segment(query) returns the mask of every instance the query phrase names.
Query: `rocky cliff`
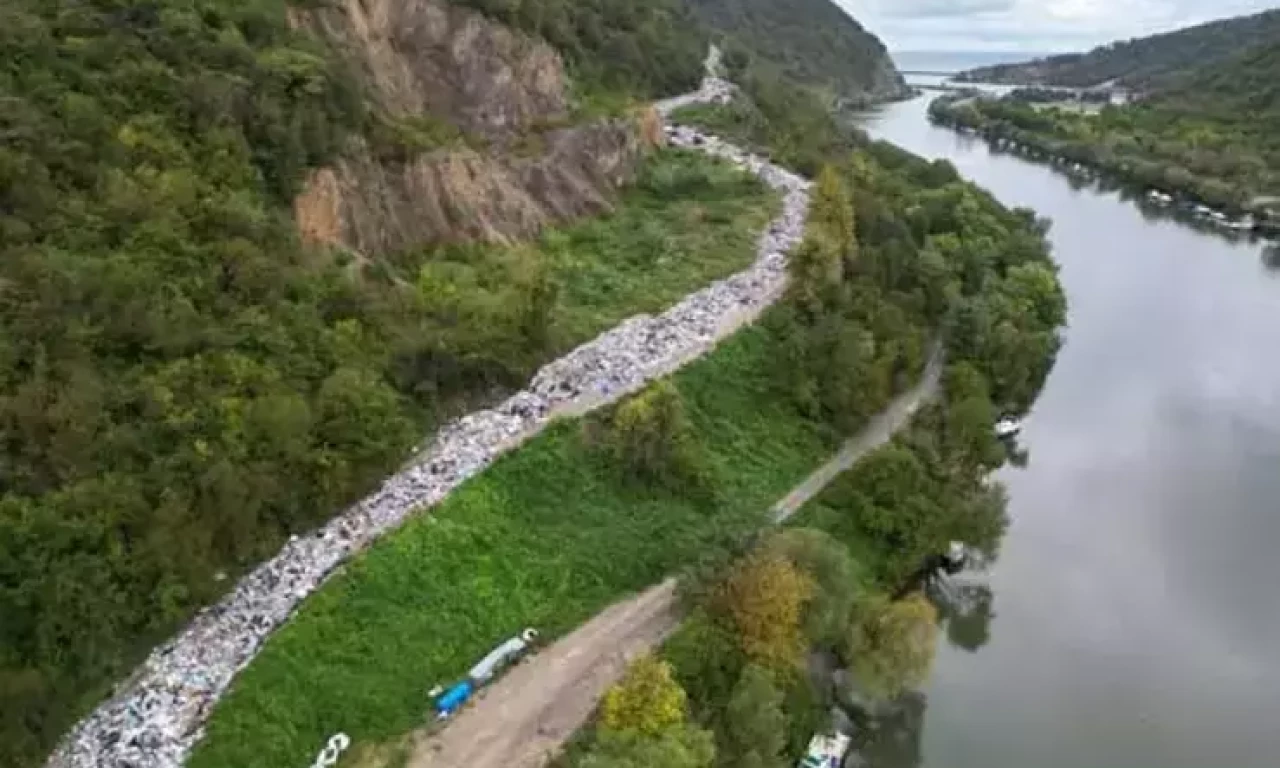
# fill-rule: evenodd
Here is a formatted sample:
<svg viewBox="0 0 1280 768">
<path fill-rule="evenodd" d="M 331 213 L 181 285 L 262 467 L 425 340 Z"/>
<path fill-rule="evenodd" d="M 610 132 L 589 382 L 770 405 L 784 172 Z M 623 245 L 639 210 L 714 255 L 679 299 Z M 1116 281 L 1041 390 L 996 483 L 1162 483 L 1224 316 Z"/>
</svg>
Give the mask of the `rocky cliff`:
<svg viewBox="0 0 1280 768">
<path fill-rule="evenodd" d="M 507 241 L 531 236 L 547 225 L 609 210 L 617 187 L 629 179 L 643 153 L 662 139 L 651 115 L 574 121 L 565 69 L 559 54 L 547 44 L 442 0 L 343 0 L 335 5 L 292 12 L 291 21 L 338 50 L 353 66 L 375 119 L 394 122 L 429 119 L 455 137 L 436 148 L 420 148 L 390 160 L 364 140 L 354 141 L 339 162 L 312 172 L 295 202 L 295 216 L 304 240 L 373 254 L 445 241 L 472 239 Z"/>
</svg>

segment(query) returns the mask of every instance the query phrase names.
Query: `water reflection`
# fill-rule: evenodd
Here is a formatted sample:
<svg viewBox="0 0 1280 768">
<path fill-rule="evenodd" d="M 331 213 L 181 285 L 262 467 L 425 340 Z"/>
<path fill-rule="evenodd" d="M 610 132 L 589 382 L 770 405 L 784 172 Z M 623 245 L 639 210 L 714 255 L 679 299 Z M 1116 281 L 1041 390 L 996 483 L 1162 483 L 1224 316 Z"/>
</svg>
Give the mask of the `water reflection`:
<svg viewBox="0 0 1280 768">
<path fill-rule="evenodd" d="M 1264 248 L 1261 254 L 1261 261 L 1265 268 L 1270 272 L 1280 272 L 1280 244 L 1274 244 Z"/>
<path fill-rule="evenodd" d="M 866 723 L 858 741 L 857 755 L 852 761 L 846 762 L 845 768 L 915 768 L 923 764 L 922 738 L 928 701 L 924 693 L 912 692 L 904 695 L 896 704 L 893 710 Z"/>
<path fill-rule="evenodd" d="M 994 152 L 927 122 L 925 99 L 884 109 L 864 124 L 869 132 L 931 159 L 945 158 L 1008 205 L 1029 207 L 1054 220 L 1051 238 L 1071 305 L 1067 341 L 1043 394 L 1025 423 L 1024 439 L 1037 455 L 1033 467 L 999 473 L 1009 489 L 1012 527 L 989 579 L 993 595 L 971 594 L 972 611 L 949 618 L 925 702 L 923 698 L 878 741 L 907 748 L 874 750 L 881 768 L 1044 768 L 1276 768 L 1280 763 L 1280 613 L 1275 595 L 1274 545 L 1280 538 L 1280 356 L 1280 283 L 1280 247 L 1201 234 L 1162 211 L 1130 204 L 1104 185 L 1070 185 L 1050 168 Z"/>
<path fill-rule="evenodd" d="M 939 595 L 934 602 L 938 609 L 939 620 L 950 646 L 972 653 L 983 647 L 991 639 L 991 623 L 994 616 L 994 593 L 987 584 L 952 584 L 946 595 Z"/>
</svg>

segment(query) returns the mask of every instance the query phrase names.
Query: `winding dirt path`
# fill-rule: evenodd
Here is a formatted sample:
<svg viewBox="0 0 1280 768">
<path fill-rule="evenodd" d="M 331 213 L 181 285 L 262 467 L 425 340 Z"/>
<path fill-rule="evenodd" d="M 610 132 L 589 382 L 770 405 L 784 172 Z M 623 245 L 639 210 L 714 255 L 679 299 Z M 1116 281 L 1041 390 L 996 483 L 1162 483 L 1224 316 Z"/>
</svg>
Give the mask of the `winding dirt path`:
<svg viewBox="0 0 1280 768">
<path fill-rule="evenodd" d="M 616 604 L 520 665 L 487 689 L 442 730 L 415 736 L 408 768 L 539 768 L 550 762 L 574 733 L 585 724 L 605 691 L 622 676 L 630 659 L 658 645 L 673 632 L 680 620 L 673 578 Z M 771 509 L 772 523 L 784 522 L 835 478 L 873 450 L 885 444 L 938 389 L 943 363 L 943 353 L 935 349 L 917 386 L 899 396 L 833 456 Z"/>
</svg>

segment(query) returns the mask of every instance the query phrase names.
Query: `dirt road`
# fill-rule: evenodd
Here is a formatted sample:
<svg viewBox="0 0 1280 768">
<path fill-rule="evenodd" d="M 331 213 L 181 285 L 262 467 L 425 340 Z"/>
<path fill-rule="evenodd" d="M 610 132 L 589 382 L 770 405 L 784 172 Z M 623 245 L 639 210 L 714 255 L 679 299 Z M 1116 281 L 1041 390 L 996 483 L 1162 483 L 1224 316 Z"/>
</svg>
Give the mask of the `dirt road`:
<svg viewBox="0 0 1280 768">
<path fill-rule="evenodd" d="M 887 443 L 906 424 L 921 405 L 936 394 L 940 381 L 944 358 L 940 348 L 935 347 L 926 366 L 920 381 L 915 387 L 896 398 L 855 436 L 844 443 L 841 450 L 774 506 L 771 512 L 774 523 L 782 523 L 819 493 L 837 476 L 872 451 Z"/>
<path fill-rule="evenodd" d="M 568 738 L 586 722 L 605 690 L 619 678 L 631 659 L 661 642 L 678 626 L 674 578 L 605 610 L 587 623 L 509 672 L 437 734 L 418 738 L 408 765 L 412 768 L 529 768 L 546 765 Z"/>
<path fill-rule="evenodd" d="M 416 737 L 408 767 L 413 768 L 537 768 L 549 763 L 569 737 L 588 719 L 605 690 L 621 676 L 629 660 L 659 644 L 679 623 L 673 579 L 610 607 L 584 625 L 505 675 L 436 735 Z M 888 440 L 907 423 L 918 407 L 936 393 L 942 368 L 942 354 L 934 352 L 918 385 L 897 398 L 834 456 L 771 509 L 772 519 L 777 524 L 791 516 L 836 476 Z"/>
</svg>

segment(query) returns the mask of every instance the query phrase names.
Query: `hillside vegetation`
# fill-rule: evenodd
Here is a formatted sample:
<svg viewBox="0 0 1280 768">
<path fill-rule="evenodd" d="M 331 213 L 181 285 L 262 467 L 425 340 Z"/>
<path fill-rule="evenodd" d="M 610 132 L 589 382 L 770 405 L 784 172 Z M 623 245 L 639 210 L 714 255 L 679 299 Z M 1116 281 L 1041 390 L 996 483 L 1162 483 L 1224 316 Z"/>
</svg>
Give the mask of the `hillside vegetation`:
<svg viewBox="0 0 1280 768">
<path fill-rule="evenodd" d="M 831 0 L 685 0 L 697 17 L 709 27 L 727 38 L 729 57 L 753 58 L 779 72 L 792 83 L 819 89 L 831 98 L 851 102 L 878 100 L 902 96 L 907 90 L 883 43 Z"/>
<path fill-rule="evenodd" d="M 959 536 L 993 552 L 1003 526 L 1003 507 L 989 499 L 972 469 L 1003 457 L 989 427 L 998 409 L 1025 410 L 1054 357 L 1064 305 L 1039 224 L 1026 212 L 1009 212 L 965 182 L 946 163 L 930 164 L 885 145 L 871 145 L 819 176 L 808 239 L 791 260 L 791 292 L 764 317 L 676 375 L 605 413 L 555 426 L 471 481 L 432 511 L 382 540 L 324 587 L 272 638 L 218 707 L 190 764 L 195 768 L 293 766 L 338 728 L 365 746 L 395 741 L 422 723 L 428 687 L 456 676 L 497 639 L 530 624 L 552 636 L 568 630 L 622 595 L 650 584 L 720 546 L 732 546 L 763 524 L 765 510 L 920 372 L 929 341 L 945 329 L 966 404 L 921 448 L 915 474 L 897 476 L 897 456 L 878 464 L 900 484 L 886 483 L 861 522 L 890 542 L 879 578 L 891 584 L 918 554 Z M 894 553 L 895 528 L 883 518 L 904 486 L 912 488 L 911 545 Z"/>
<path fill-rule="evenodd" d="M 927 163 L 885 145 L 871 145 L 820 174 L 812 209 L 811 238 L 793 258 L 791 299 L 778 312 L 794 313 L 808 331 L 791 343 L 805 349 L 807 338 L 831 339 L 826 327 L 845 300 L 823 254 L 844 250 L 844 275 L 871 273 L 897 287 L 891 294 L 930 307 L 928 279 L 910 289 L 891 275 L 950 273 L 950 307 L 943 311 L 950 358 L 940 402 L 924 409 L 902 436 L 860 461 L 800 514 L 796 528 L 744 542 L 718 558 L 705 559 L 684 583 L 689 618 L 655 658 L 642 660 L 603 700 L 599 716 L 563 762 L 576 768 L 623 765 L 756 766 L 775 768 L 796 763 L 812 734 L 829 729 L 830 693 L 805 672 L 809 654 L 817 650 L 847 668 L 862 691 L 892 703 L 927 679 L 941 622 L 933 604 L 911 586 L 924 558 L 960 539 L 992 558 L 1006 526 L 1003 491 L 985 479 L 1006 457 L 989 426 L 1000 405 L 1016 411 L 1027 407 L 1052 361 L 1066 306 L 1043 250 L 1042 231 L 1026 214 L 1010 214 L 956 179 L 950 165 Z M 815 369 L 788 364 L 844 393 L 846 384 L 829 379 L 831 372 L 860 367 L 853 356 Z M 921 235 L 912 247 L 890 235 L 898 222 Z M 898 242 L 905 273 L 885 262 L 887 242 Z M 874 726 L 856 729 L 859 743 L 885 737 Z M 836 418 L 856 398 L 825 412 L 824 419 Z M 1009 229 L 994 223 L 1005 215 L 1023 221 Z M 996 337 L 1019 340 L 1012 346 L 989 346 Z M 776 123 L 771 133 L 785 136 L 788 126 Z M 921 230 L 915 218 L 922 213 L 931 223 Z"/>
<path fill-rule="evenodd" d="M 459 246 L 361 257 L 300 247 L 289 210 L 306 169 L 331 162 L 370 122 L 360 85 L 330 51 L 289 29 L 282 1 L 167 0 L 146 3 L 14 1 L 0 10 L 0 311 L 0 741 L 0 766 L 33 765 L 64 729 L 140 657 L 292 534 L 323 521 L 376 484 L 437 421 L 526 378 L 537 364 L 636 311 L 650 311 L 750 262 L 755 235 L 771 213 L 773 197 L 755 180 L 699 157 L 673 152 L 654 159 L 612 217 L 553 232 L 525 248 Z M 655 90 L 679 85 L 651 71 L 627 78 L 628 62 L 612 60 L 601 80 Z M 614 44 L 637 36 L 605 17 L 598 22 Z"/>
<path fill-rule="evenodd" d="M 1252 46 L 1280 41 L 1280 9 L 1258 14 L 1212 22 L 1163 34 L 1111 43 L 1082 54 L 1065 54 L 1025 62 L 984 67 L 964 72 L 957 78 L 962 81 L 1083 87 L 1112 83 L 1144 93 L 1172 85 L 1179 79 L 1200 69 L 1220 66 Z"/>
<path fill-rule="evenodd" d="M 694 90 L 700 79 L 709 39 L 708 31 L 694 20 L 680 0 L 455 0 L 456 4 L 475 9 L 508 25 L 546 39 L 564 55 L 580 85 L 602 99 L 627 94 L 648 98 Z"/>
<path fill-rule="evenodd" d="M 1170 193 L 1188 203 L 1203 203 L 1236 215 L 1248 212 L 1261 219 L 1276 218 L 1266 201 L 1280 194 L 1280 40 L 1248 48 L 1227 59 L 1187 71 L 1172 83 L 1126 106 L 1108 106 L 1095 113 L 1028 104 L 1015 99 L 940 98 L 932 111 L 936 118 L 980 131 L 994 138 L 1009 138 L 1049 155 L 1099 168 L 1142 190 L 1153 188 Z"/>
</svg>

